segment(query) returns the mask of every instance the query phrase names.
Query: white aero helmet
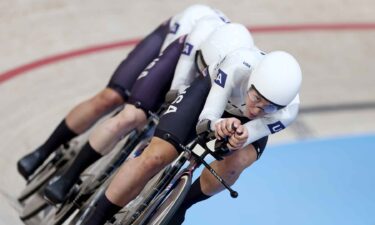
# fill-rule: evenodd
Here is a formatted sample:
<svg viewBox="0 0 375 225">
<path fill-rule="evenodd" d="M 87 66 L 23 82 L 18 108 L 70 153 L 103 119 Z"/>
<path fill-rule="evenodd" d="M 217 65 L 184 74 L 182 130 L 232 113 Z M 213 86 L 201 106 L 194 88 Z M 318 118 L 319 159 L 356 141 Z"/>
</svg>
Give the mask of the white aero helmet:
<svg viewBox="0 0 375 225">
<path fill-rule="evenodd" d="M 300 66 L 294 57 L 288 53 L 283 51 L 275 51 L 265 55 L 265 56 L 255 68 L 250 77 L 248 85 L 248 89 L 253 87 L 267 100 L 281 108 L 286 106 L 298 95 L 302 80 L 302 76 Z"/>
<path fill-rule="evenodd" d="M 212 8 L 206 5 L 200 4 L 195 4 L 188 7 L 182 12 L 180 16 L 186 19 L 191 21 L 192 24 L 194 24 L 201 18 L 205 16 L 210 16 L 208 15 L 214 16 L 214 15 L 218 16 L 217 12 Z"/>
<path fill-rule="evenodd" d="M 222 59 L 229 53 L 239 48 L 250 48 L 254 46 L 254 42 L 252 37 L 250 33 L 246 27 L 240 24 L 234 23 L 230 23 L 221 26 L 211 33 L 207 39 L 201 44 L 200 49 L 202 53 L 203 59 L 206 65 L 210 65 L 214 63 L 218 62 Z"/>
<path fill-rule="evenodd" d="M 181 12 L 172 17 L 169 23 L 169 32 L 164 41 L 162 46 L 162 50 L 165 50 L 170 44 L 181 36 L 187 34 L 189 34 L 200 19 L 207 16 L 214 16 L 218 17 L 217 12 L 213 9 L 206 5 L 199 4 L 195 4 L 188 7 Z"/>
</svg>

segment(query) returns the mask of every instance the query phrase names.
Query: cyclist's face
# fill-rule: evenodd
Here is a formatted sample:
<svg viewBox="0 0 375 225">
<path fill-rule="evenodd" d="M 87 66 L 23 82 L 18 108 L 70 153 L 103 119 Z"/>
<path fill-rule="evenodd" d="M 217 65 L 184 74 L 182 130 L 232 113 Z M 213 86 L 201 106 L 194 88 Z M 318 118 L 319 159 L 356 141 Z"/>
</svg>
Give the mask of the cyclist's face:
<svg viewBox="0 0 375 225">
<path fill-rule="evenodd" d="M 246 105 L 245 116 L 249 118 L 249 119 L 253 119 L 255 118 L 263 115 L 267 113 L 264 112 L 265 107 L 266 107 L 271 104 L 271 103 L 262 97 L 255 89 L 251 88 L 247 93 L 246 100 Z"/>
</svg>

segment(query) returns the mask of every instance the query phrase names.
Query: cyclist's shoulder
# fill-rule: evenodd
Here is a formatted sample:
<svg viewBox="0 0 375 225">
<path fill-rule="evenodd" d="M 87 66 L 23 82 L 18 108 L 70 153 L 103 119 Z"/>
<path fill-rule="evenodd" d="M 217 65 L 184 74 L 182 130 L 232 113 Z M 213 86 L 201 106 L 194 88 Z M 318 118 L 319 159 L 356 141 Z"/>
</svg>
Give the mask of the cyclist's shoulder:
<svg viewBox="0 0 375 225">
<path fill-rule="evenodd" d="M 223 58 L 223 60 L 219 63 L 218 67 L 220 70 L 224 70 L 233 73 L 235 75 L 242 71 L 247 74 L 248 77 L 250 73 L 251 73 L 253 69 L 264 56 L 260 50 L 256 48 L 238 48 L 231 52 Z"/>
<path fill-rule="evenodd" d="M 249 48 L 248 47 L 244 47 L 235 49 L 235 50 L 228 54 L 226 58 L 229 60 L 246 61 L 253 64 L 259 62 L 264 56 L 266 54 L 255 46 Z"/>
</svg>

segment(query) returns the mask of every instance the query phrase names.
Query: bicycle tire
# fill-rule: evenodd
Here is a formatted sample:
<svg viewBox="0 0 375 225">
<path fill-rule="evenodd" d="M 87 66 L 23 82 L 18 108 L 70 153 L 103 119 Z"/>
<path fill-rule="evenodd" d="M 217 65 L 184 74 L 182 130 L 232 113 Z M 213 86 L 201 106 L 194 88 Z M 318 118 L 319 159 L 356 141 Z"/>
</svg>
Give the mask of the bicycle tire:
<svg viewBox="0 0 375 225">
<path fill-rule="evenodd" d="M 157 210 L 149 220 L 150 221 L 146 224 L 149 225 L 167 225 L 168 223 L 172 218 L 178 208 L 182 203 L 186 196 L 191 186 L 192 180 L 191 175 L 189 174 L 183 174 L 177 182 L 178 182 L 163 202 L 158 208 Z"/>
<path fill-rule="evenodd" d="M 136 209 L 137 209 L 139 205 L 143 203 L 143 199 L 147 196 L 149 195 L 152 190 L 159 182 L 163 177 L 165 172 L 166 171 L 168 167 L 166 167 L 158 173 L 152 178 L 150 180 L 145 186 L 138 196 L 123 208 L 118 214 L 122 214 L 120 216 L 116 215 L 115 215 L 117 222 L 113 223 L 116 224 L 127 224 L 127 222 L 133 214 Z"/>
<path fill-rule="evenodd" d="M 48 206 L 48 204 L 46 200 L 41 197 L 38 193 L 37 193 L 32 196 L 32 197 L 28 199 L 28 205 L 26 206 L 31 205 L 28 207 L 24 207 L 19 216 L 21 220 L 25 221 L 28 220 L 36 215 L 42 210 Z"/>
<path fill-rule="evenodd" d="M 137 219 L 130 225 L 153 225 L 166 224 L 171 218 L 174 214 L 178 207 L 182 202 L 186 195 L 190 187 L 191 183 L 191 178 L 190 174 L 183 173 L 176 182 L 173 188 L 168 193 L 159 195 L 155 198 Z"/>
</svg>

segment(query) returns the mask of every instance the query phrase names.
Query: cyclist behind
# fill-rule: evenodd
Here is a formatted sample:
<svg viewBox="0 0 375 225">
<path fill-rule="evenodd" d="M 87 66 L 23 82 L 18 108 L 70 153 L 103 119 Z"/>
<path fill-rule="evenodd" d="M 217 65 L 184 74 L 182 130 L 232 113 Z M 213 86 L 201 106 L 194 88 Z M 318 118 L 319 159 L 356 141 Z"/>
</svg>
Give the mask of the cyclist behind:
<svg viewBox="0 0 375 225">
<path fill-rule="evenodd" d="M 215 135 L 218 140 L 229 136 L 228 148 L 233 152 L 222 161 L 214 161 L 211 165 L 231 186 L 236 181 L 241 173 L 260 157 L 266 146 L 268 135 L 275 133 L 285 128 L 293 122 L 298 114 L 299 102 L 298 94 L 302 79 L 301 71 L 298 63 L 292 55 L 282 51 L 277 51 L 266 54 L 254 47 L 249 33 L 240 32 L 240 25 L 228 24 L 218 27 L 200 46 L 200 51 L 196 51 L 196 63 L 200 69 L 188 67 L 175 72 L 179 72 L 195 70 L 201 73 L 176 99 L 162 116 L 150 144 L 145 150 L 141 156 L 124 163 L 110 184 L 108 188 L 98 201 L 95 210 L 84 224 L 103 224 L 119 210 L 137 196 L 150 178 L 175 159 L 182 150 L 178 147 L 178 143 L 186 145 L 196 135 L 194 124 L 207 120 L 211 121 L 210 128 L 215 131 Z M 185 200 L 177 212 L 171 224 L 179 224 L 183 222 L 186 210 L 195 203 L 206 199 L 223 190 L 221 184 L 205 169 L 201 175 L 193 184 Z M 243 42 L 239 47 L 230 49 L 229 45 L 235 41 Z"/>
<path fill-rule="evenodd" d="M 138 77 L 133 86 L 125 108 L 117 115 L 105 121 L 101 124 L 91 133 L 88 141 L 83 147 L 69 168 L 60 176 L 53 178 L 47 186 L 44 192 L 46 197 L 52 202 L 57 203 L 64 201 L 71 188 L 77 181 L 81 172 L 96 161 L 102 156 L 111 151 L 121 138 L 133 129 L 137 127 L 142 127 L 146 121 L 149 111 L 155 112 L 162 104 L 164 97 L 170 86 L 173 90 L 182 85 L 186 85 L 195 77 L 183 77 L 175 76 L 173 79 L 174 74 L 187 75 L 183 73 L 173 73 L 180 68 L 175 66 L 180 59 L 180 64 L 192 63 L 195 61 L 187 59 L 195 56 L 188 53 L 191 51 L 189 44 L 185 44 L 186 34 L 191 33 L 188 38 L 190 44 L 194 44 L 207 36 L 216 27 L 228 23 L 223 14 L 204 5 L 195 5 L 188 8 L 181 13 L 176 15 L 170 20 L 169 25 L 162 25 L 169 27 L 169 34 L 166 36 L 161 48 L 163 50 L 158 57 L 154 59 Z M 142 59 L 143 55 L 136 51 L 132 54 L 139 59 Z M 127 64 L 120 69 L 125 73 L 130 65 Z M 199 36 L 192 34 L 199 33 Z M 149 43 L 150 47 L 154 43 Z"/>
</svg>

